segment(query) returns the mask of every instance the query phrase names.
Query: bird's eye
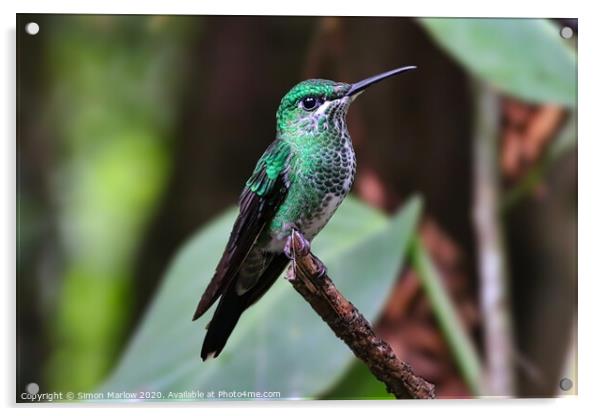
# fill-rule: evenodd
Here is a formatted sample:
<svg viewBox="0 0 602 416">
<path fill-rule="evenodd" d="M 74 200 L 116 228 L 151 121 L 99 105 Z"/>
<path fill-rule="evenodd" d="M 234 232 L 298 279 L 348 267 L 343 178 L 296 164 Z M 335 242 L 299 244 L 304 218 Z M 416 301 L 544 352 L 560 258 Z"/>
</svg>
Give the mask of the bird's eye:
<svg viewBox="0 0 602 416">
<path fill-rule="evenodd" d="M 316 109 L 319 105 L 321 105 L 323 101 L 319 98 L 310 96 L 311 97 L 307 97 L 302 100 L 301 104 L 304 110 L 309 111 Z"/>
</svg>

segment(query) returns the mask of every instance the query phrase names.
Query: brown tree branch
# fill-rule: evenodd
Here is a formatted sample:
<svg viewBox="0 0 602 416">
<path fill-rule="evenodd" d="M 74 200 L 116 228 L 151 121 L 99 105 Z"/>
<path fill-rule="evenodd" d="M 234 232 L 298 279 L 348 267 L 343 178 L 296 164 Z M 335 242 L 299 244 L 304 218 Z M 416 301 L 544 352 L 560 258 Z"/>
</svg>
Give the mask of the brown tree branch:
<svg viewBox="0 0 602 416">
<path fill-rule="evenodd" d="M 397 358 L 389 345 L 375 334 L 369 323 L 363 316 L 337 289 L 329 277 L 325 274 L 320 276 L 322 264 L 311 252 L 305 255 L 299 254 L 303 245 L 300 234 L 293 230 L 291 234 L 292 241 L 290 244 L 294 257 L 289 273 L 289 280 L 294 287 L 329 326 L 338 338 L 342 339 L 358 358 L 364 362 L 375 377 L 386 385 L 387 391 L 391 393 L 397 398 L 431 399 L 435 397 L 433 385 L 415 374 L 410 366 Z"/>
</svg>

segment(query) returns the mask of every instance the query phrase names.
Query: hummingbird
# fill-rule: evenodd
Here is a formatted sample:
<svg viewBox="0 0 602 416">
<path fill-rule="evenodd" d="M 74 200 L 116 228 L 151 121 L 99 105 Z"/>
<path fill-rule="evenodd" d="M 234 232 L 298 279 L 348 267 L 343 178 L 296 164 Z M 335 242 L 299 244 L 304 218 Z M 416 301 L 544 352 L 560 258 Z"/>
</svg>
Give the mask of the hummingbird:
<svg viewBox="0 0 602 416">
<path fill-rule="evenodd" d="M 203 293 L 193 317 L 193 321 L 199 318 L 219 299 L 218 305 L 208 326 L 201 352 L 202 360 L 218 357 L 243 312 L 267 292 L 294 256 L 289 237 L 294 230 L 301 236 L 303 254 L 309 253 L 311 240 L 323 229 L 352 187 L 356 170 L 356 158 L 346 123 L 346 115 L 351 103 L 368 87 L 387 78 L 417 68 L 413 66 L 406 66 L 382 73 L 352 84 L 322 79 L 309 79 L 295 85 L 281 100 L 276 116 L 276 137 L 259 159 L 239 198 L 239 214 L 234 224 L 226 247 L 209 284 Z"/>
</svg>

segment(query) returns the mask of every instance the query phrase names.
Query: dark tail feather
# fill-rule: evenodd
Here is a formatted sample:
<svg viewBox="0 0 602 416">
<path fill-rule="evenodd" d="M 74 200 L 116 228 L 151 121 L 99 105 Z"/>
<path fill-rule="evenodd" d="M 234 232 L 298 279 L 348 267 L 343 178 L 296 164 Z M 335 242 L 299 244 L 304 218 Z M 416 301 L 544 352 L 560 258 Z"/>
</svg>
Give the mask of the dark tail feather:
<svg viewBox="0 0 602 416">
<path fill-rule="evenodd" d="M 201 358 L 205 361 L 210 355 L 214 358 L 218 356 L 222 350 L 238 321 L 241 315 L 246 308 L 243 306 L 244 301 L 242 297 L 237 295 L 234 286 L 236 285 L 232 285 L 222 297 L 214 314 L 208 326 L 207 333 L 204 340 L 201 353 Z"/>
<path fill-rule="evenodd" d="M 273 259 L 268 267 L 260 278 L 255 286 L 247 292 L 240 296 L 235 292 L 236 281 L 232 282 L 221 298 L 214 314 L 208 326 L 201 353 L 201 358 L 205 361 L 210 355 L 214 358 L 220 354 L 239 319 L 242 313 L 250 306 L 265 294 L 285 268 L 290 260 L 283 254 L 279 254 Z"/>
</svg>

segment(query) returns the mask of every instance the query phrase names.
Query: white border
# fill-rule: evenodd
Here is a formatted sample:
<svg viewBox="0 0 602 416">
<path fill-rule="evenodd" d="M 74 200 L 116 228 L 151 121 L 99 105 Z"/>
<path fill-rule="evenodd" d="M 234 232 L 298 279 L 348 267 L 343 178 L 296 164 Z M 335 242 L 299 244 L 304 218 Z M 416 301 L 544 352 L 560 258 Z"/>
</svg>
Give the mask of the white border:
<svg viewBox="0 0 602 416">
<path fill-rule="evenodd" d="M 0 343 L 3 373 L 0 388 L 3 405 L 12 407 L 8 413 L 28 413 L 33 409 L 25 406 L 13 407 L 15 374 L 14 358 L 15 344 L 15 143 L 15 12 L 82 13 L 169 14 L 372 15 L 427 16 L 550 17 L 579 17 L 579 220 L 579 364 L 579 397 L 545 400 L 507 400 L 441 401 L 434 403 L 347 402 L 253 403 L 186 405 L 178 406 L 177 412 L 197 415 L 201 412 L 240 413 L 251 415 L 281 414 L 285 409 L 293 415 L 311 412 L 330 412 L 343 410 L 352 414 L 364 414 L 372 408 L 388 413 L 415 412 L 430 414 L 493 415 L 505 415 L 510 412 L 525 411 L 542 411 L 550 415 L 584 411 L 595 406 L 600 384 L 600 355 L 602 351 L 599 316 L 600 310 L 593 307 L 601 303 L 600 255 L 602 206 L 600 195 L 602 144 L 599 114 L 602 110 L 600 80 L 602 73 L 600 63 L 600 14 L 595 12 L 595 1 L 559 1 L 531 2 L 512 0 L 490 2 L 461 0 L 447 1 L 416 1 L 402 2 L 373 0 L 360 2 L 303 0 L 291 2 L 257 0 L 242 2 L 175 0 L 118 1 L 54 0 L 21 0 L 10 5 L 2 1 L 0 18 L 5 26 L 3 33 L 1 77 L 3 96 L 0 124 L 4 132 L 0 189 L 4 198 L 0 205 L 3 246 L 0 250 L 0 261 L 6 273 L 3 279 L 4 285 L 3 326 L 4 342 Z M 146 415 L 164 413 L 169 406 L 113 407 L 110 412 Z M 53 414 L 80 413 L 81 409 L 73 406 L 45 407 L 43 411 Z M 93 414 L 105 414 L 106 410 L 95 406 L 84 409 Z"/>
</svg>

